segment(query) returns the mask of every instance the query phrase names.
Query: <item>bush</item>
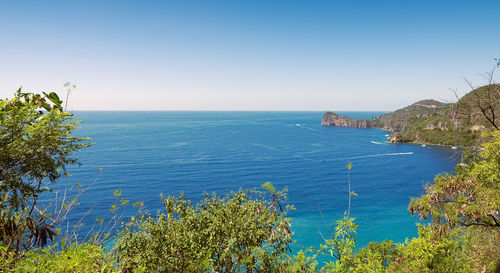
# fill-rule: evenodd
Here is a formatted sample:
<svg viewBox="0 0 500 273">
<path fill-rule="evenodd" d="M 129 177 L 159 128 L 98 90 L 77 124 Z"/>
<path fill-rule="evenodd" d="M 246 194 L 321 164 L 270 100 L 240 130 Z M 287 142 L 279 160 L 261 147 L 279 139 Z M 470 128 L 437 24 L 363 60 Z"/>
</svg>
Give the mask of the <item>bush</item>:
<svg viewBox="0 0 500 273">
<path fill-rule="evenodd" d="M 0 100 L 0 244 L 20 255 L 36 246 L 43 246 L 57 234 L 54 228 L 58 218 L 56 214 L 51 217 L 45 213 L 44 208 L 37 207 L 38 198 L 41 192 L 50 191 L 49 184 L 56 182 L 62 175 L 67 175 L 66 166 L 78 163 L 77 159 L 72 157 L 73 152 L 91 145 L 84 143 L 87 138 L 78 138 L 71 135 L 72 131 L 77 128 L 78 122 L 71 119 L 71 114 L 63 111 L 59 98 L 56 93 L 45 94 L 22 93 L 20 88 L 12 99 Z"/>
<path fill-rule="evenodd" d="M 9 258 L 3 259 L 0 263 L 0 270 L 3 272 L 21 273 L 36 272 L 59 272 L 63 273 L 80 272 L 121 272 L 114 268 L 111 255 L 106 253 L 102 247 L 88 243 L 78 244 L 74 243 L 64 250 L 57 251 L 57 245 L 52 245 L 51 247 L 43 249 L 40 248 L 26 252 L 23 258 L 14 264 L 9 263 Z M 4 255 L 6 249 L 3 247 Z M 0 252 L 3 250 L 0 247 Z"/>
<path fill-rule="evenodd" d="M 222 197 L 206 194 L 196 206 L 182 196 L 162 198 L 167 213 L 160 212 L 154 217 L 146 213 L 139 220 L 134 219 L 126 226 L 119 239 L 116 248 L 122 267 L 150 272 L 199 272 L 203 271 L 214 272 L 274 272 L 283 270 L 288 263 L 287 254 L 291 240 L 290 224 L 286 214 L 290 207 L 283 208 L 282 203 L 286 198 L 285 192 L 276 192 L 270 184 L 264 184 L 265 189 L 270 193 L 271 200 L 264 199 L 263 192 L 238 191 Z"/>
<path fill-rule="evenodd" d="M 390 265 L 389 272 L 419 272 L 423 273 L 473 272 L 474 266 L 471 260 L 467 257 L 465 248 L 462 243 L 462 238 L 457 230 L 444 236 L 438 236 L 430 226 L 419 225 L 419 236 L 410 241 L 407 239 L 405 244 L 401 244 L 399 248 L 399 254 Z"/>
</svg>

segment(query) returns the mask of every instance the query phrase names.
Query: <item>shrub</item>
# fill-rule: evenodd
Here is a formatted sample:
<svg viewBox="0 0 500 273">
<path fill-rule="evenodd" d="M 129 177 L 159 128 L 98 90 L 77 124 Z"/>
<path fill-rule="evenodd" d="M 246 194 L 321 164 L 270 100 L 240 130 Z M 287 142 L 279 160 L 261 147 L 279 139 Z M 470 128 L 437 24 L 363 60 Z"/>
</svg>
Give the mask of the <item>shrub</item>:
<svg viewBox="0 0 500 273">
<path fill-rule="evenodd" d="M 19 273 L 40 272 L 59 272 L 63 273 L 82 272 L 121 272 L 113 266 L 112 256 L 104 251 L 102 247 L 87 243 L 79 244 L 75 243 L 63 250 L 57 250 L 57 245 L 55 244 L 50 247 L 44 249 L 40 248 L 26 252 L 21 260 L 17 261 L 13 267 L 7 258 L 0 263 L 0 269 L 5 272 Z"/>
<path fill-rule="evenodd" d="M 162 197 L 166 213 L 160 212 L 154 217 L 146 213 L 139 219 L 132 219 L 121 234 L 116 247 L 121 265 L 125 268 L 155 272 L 199 272 L 204 271 L 215 272 L 274 272 L 283 270 L 287 264 L 287 254 L 291 240 L 290 224 L 286 214 L 290 207 L 282 207 L 282 203 L 286 198 L 285 192 L 276 192 L 270 184 L 264 184 L 265 189 L 270 193 L 271 199 L 264 199 L 263 192 L 238 191 L 222 197 L 205 194 L 202 200 L 195 205 L 184 199 L 182 194 L 178 197 Z"/>
<path fill-rule="evenodd" d="M 60 218 L 55 215 L 47 215 L 44 208 L 37 207 L 38 196 L 43 192 L 50 191 L 50 184 L 56 182 L 62 175 L 67 175 L 66 165 L 78 164 L 77 158 L 72 157 L 72 153 L 90 145 L 85 143 L 86 138 L 78 138 L 71 135 L 72 131 L 77 128 L 78 122 L 71 119 L 72 115 L 63 111 L 60 100 L 56 93 L 42 94 L 22 93 L 20 88 L 12 99 L 0 100 L 0 243 L 10 251 L 15 252 L 18 256 L 36 246 L 43 246 L 58 233 L 53 227 Z"/>
</svg>

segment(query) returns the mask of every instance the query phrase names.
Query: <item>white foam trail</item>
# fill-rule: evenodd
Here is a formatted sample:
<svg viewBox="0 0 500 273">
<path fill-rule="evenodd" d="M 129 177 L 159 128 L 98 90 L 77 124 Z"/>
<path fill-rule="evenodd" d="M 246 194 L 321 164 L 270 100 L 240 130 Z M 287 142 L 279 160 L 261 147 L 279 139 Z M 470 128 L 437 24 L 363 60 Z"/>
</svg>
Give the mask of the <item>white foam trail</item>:
<svg viewBox="0 0 500 273">
<path fill-rule="evenodd" d="M 302 128 L 314 131 L 319 131 L 316 129 L 304 126 L 300 124 L 296 124 L 297 127 L 301 127 Z"/>
<path fill-rule="evenodd" d="M 368 155 L 364 155 L 352 157 L 341 158 L 337 158 L 322 160 L 318 160 L 307 158 L 303 156 L 299 155 L 293 155 L 293 157 L 298 158 L 309 161 L 332 162 L 330 161 L 348 160 L 357 159 L 368 158 L 377 157 L 390 156 L 407 155 L 411 155 L 414 153 L 412 152 L 403 152 L 399 153 L 392 153 L 380 154 Z"/>
<path fill-rule="evenodd" d="M 371 143 L 381 145 L 386 145 L 388 144 L 374 141 L 370 141 Z"/>
<path fill-rule="evenodd" d="M 412 152 L 404 152 L 400 153 L 389 153 L 383 154 L 365 155 L 352 157 L 340 158 L 330 159 L 324 160 L 328 162 L 328 161 L 347 160 L 357 159 L 368 158 L 377 157 L 390 156 L 407 155 L 411 155 L 414 153 Z"/>
<path fill-rule="evenodd" d="M 293 155 L 293 157 L 300 158 L 304 160 L 311 161 L 315 161 L 317 160 L 310 159 L 300 155 Z"/>
<path fill-rule="evenodd" d="M 384 154 L 366 155 L 362 156 L 352 157 L 349 159 L 354 159 L 367 158 L 374 157 L 389 156 L 406 155 L 411 155 L 414 153 L 412 152 L 403 152 L 401 153 L 388 153 Z"/>
</svg>

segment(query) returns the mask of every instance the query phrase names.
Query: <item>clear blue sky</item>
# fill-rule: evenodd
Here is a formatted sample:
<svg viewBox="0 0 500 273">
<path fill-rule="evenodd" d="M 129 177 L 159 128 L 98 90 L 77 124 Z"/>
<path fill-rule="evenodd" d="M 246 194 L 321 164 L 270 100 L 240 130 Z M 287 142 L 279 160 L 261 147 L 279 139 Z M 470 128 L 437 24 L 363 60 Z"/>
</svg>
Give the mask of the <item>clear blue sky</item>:
<svg viewBox="0 0 500 273">
<path fill-rule="evenodd" d="M 500 57 L 500 1 L 210 1 L 1 1 L 0 10 L 0 98 L 10 97 L 20 85 L 31 91 L 63 91 L 62 84 L 69 80 L 79 86 L 70 99 L 70 108 L 76 110 L 356 110 L 393 110 L 425 98 L 453 100 L 452 88 L 463 94 L 468 90 L 462 78 L 467 77 L 477 84 L 485 83 L 479 74 L 493 68 L 493 58 Z"/>
</svg>

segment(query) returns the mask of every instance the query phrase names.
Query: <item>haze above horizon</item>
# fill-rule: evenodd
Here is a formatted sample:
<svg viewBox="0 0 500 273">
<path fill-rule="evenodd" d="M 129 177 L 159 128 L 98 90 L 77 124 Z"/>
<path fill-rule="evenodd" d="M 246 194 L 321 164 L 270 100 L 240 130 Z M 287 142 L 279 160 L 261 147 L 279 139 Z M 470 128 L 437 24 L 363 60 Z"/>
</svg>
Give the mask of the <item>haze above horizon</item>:
<svg viewBox="0 0 500 273">
<path fill-rule="evenodd" d="M 14 91 L 22 85 L 25 91 L 54 91 L 65 95 L 63 82 L 70 81 L 78 86 L 69 101 L 69 110 L 194 110 L 359 111 L 392 111 L 423 99 L 454 100 L 453 88 L 461 95 L 469 91 L 463 77 L 477 85 L 486 84 L 480 73 L 489 71 L 494 65 L 493 58 L 500 57 L 497 12 L 500 8 L 500 2 L 496 1 L 287 1 L 20 1 L 3 2 L 0 12 L 0 98 L 12 97 Z"/>
</svg>

